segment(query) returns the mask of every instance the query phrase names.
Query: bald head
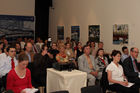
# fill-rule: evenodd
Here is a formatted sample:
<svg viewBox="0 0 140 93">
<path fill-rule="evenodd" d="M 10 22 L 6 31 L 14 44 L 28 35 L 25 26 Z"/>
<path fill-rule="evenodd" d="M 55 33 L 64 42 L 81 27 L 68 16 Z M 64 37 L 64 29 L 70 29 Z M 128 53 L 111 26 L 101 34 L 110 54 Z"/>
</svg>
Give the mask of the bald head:
<svg viewBox="0 0 140 93">
<path fill-rule="evenodd" d="M 132 57 L 136 59 L 137 58 L 139 53 L 139 49 L 135 47 L 133 47 L 129 50 L 132 51 L 130 53 Z"/>
<path fill-rule="evenodd" d="M 25 47 L 27 52 L 31 52 L 32 50 L 32 44 L 29 42 L 28 42 Z"/>
</svg>

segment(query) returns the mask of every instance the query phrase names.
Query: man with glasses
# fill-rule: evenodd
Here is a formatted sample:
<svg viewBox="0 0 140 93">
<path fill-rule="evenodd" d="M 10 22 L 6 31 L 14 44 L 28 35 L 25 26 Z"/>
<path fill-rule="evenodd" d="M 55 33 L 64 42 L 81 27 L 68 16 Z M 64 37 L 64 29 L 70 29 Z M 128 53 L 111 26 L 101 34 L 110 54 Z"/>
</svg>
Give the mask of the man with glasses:
<svg viewBox="0 0 140 93">
<path fill-rule="evenodd" d="M 1 77 L 4 83 L 4 86 L 6 86 L 6 82 L 5 84 L 6 81 L 6 78 L 7 74 L 10 70 L 15 68 L 15 67 L 18 63 L 15 57 L 16 55 L 16 50 L 14 46 L 8 46 L 7 50 L 8 54 L 7 57 L 6 57 L 1 60 L 0 61 L 0 79 Z"/>
<path fill-rule="evenodd" d="M 124 72 L 127 77 L 129 82 L 136 83 L 139 85 L 140 83 L 140 63 L 137 62 L 137 58 L 139 53 L 139 49 L 135 47 L 132 47 L 130 50 L 130 56 L 123 61 L 123 64 Z"/>
</svg>

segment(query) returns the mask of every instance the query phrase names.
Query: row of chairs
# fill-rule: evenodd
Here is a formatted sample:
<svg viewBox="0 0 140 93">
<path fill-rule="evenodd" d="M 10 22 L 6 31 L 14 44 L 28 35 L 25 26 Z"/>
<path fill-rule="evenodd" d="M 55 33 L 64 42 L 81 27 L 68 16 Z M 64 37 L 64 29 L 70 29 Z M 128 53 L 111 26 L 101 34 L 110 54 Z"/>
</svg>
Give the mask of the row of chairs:
<svg viewBox="0 0 140 93">
<path fill-rule="evenodd" d="M 102 90 L 100 86 L 94 85 L 96 86 L 90 86 L 81 88 L 81 93 L 102 93 Z M 60 91 L 50 92 L 53 93 L 69 93 L 69 92 L 65 90 L 64 91 Z"/>
</svg>

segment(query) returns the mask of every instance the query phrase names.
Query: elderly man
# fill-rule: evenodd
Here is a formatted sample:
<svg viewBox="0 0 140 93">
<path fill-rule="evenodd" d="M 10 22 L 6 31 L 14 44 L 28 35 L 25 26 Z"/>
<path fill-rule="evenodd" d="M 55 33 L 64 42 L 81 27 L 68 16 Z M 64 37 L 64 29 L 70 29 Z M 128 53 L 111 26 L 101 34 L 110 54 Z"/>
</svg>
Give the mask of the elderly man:
<svg viewBox="0 0 140 93">
<path fill-rule="evenodd" d="M 98 78 L 100 79 L 101 77 L 98 73 L 95 62 L 94 63 L 94 58 L 91 54 L 90 56 L 90 50 L 91 50 L 89 45 L 85 45 L 83 48 L 84 52 L 84 54 L 79 57 L 78 60 L 78 64 L 79 70 L 86 72 L 87 72 L 87 77 L 89 81 L 88 82 L 88 86 L 90 86 L 95 85 L 95 81 L 97 77 Z"/>
<path fill-rule="evenodd" d="M 136 84 L 140 85 L 140 63 L 137 63 L 137 59 L 139 52 L 138 48 L 134 47 L 133 46 L 130 50 L 130 56 L 123 61 L 123 64 L 124 72 L 127 77 L 129 82 L 138 83 Z"/>
</svg>

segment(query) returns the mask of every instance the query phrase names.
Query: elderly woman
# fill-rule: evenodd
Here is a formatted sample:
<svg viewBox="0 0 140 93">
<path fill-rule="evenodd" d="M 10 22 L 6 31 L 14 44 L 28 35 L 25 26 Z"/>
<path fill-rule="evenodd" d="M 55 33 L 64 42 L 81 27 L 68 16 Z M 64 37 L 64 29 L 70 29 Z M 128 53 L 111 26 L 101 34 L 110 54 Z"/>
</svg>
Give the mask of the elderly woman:
<svg viewBox="0 0 140 93">
<path fill-rule="evenodd" d="M 7 78 L 7 84 L 6 88 L 7 90 L 11 90 L 15 93 L 27 93 L 24 91 L 22 91 L 26 88 L 32 88 L 31 79 L 31 73 L 29 69 L 27 68 L 26 68 L 28 64 L 29 60 L 27 55 L 24 53 L 22 54 L 20 54 L 18 60 L 18 65 L 9 72 Z"/>
<path fill-rule="evenodd" d="M 108 60 L 107 59 L 104 55 L 104 50 L 101 48 L 99 48 L 96 53 L 95 61 L 96 65 L 96 66 L 98 69 L 98 70 L 100 77 L 101 78 L 103 70 L 108 64 Z"/>
</svg>

